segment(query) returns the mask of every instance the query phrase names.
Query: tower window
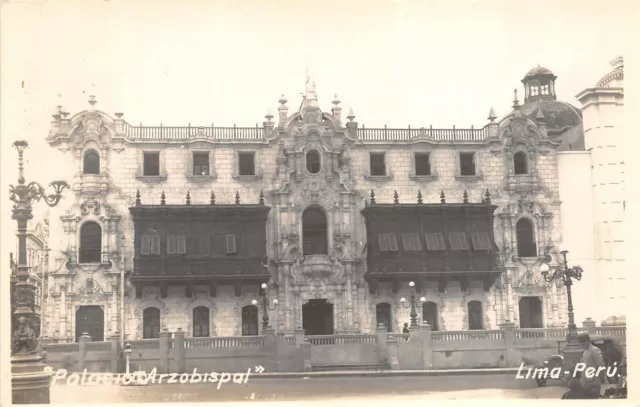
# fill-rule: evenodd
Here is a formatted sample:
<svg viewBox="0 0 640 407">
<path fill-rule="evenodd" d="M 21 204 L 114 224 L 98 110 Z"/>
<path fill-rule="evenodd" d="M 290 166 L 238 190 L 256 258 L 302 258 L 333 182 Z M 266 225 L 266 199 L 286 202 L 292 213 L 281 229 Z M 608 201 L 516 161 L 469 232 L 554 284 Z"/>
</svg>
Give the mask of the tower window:
<svg viewBox="0 0 640 407">
<path fill-rule="evenodd" d="M 193 155 L 193 175 L 209 175 L 209 152 L 194 152 Z"/>
<path fill-rule="evenodd" d="M 517 251 L 519 257 L 537 257 L 537 246 L 536 244 L 534 230 L 532 222 L 529 219 L 523 218 L 516 223 Z"/>
<path fill-rule="evenodd" d="M 370 172 L 371 176 L 386 176 L 385 154 L 383 153 L 370 153 Z"/>
<path fill-rule="evenodd" d="M 430 157 L 429 153 L 415 153 L 415 172 L 416 176 L 427 176 L 431 175 L 430 161 Z"/>
<path fill-rule="evenodd" d="M 537 96 L 539 93 L 539 88 L 536 86 L 531 86 L 531 96 Z"/>
<path fill-rule="evenodd" d="M 548 95 L 549 93 L 549 87 L 548 85 L 545 85 L 541 86 L 541 94 L 544 95 Z"/>
<path fill-rule="evenodd" d="M 465 176 L 476 176 L 475 162 L 474 153 L 460 153 L 460 175 Z"/>
<path fill-rule="evenodd" d="M 527 174 L 528 172 L 527 157 L 525 153 L 521 151 L 515 153 L 513 158 L 514 164 L 514 172 L 516 175 L 520 175 Z"/>
</svg>

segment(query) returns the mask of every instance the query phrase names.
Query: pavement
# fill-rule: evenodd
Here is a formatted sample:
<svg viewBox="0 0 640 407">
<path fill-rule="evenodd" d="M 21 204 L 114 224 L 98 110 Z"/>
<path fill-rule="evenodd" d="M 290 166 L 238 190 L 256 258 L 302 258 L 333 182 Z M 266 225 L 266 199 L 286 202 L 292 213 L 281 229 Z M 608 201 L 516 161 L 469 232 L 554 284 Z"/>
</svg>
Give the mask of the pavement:
<svg viewBox="0 0 640 407">
<path fill-rule="evenodd" d="M 252 374 L 246 382 L 235 383 L 231 381 L 220 386 L 216 383 L 158 384 L 143 386 L 119 386 L 111 385 L 75 386 L 64 384 L 54 384 L 51 389 L 51 403 L 88 403 L 93 401 L 103 403 L 142 402 L 196 402 L 219 401 L 276 401 L 365 400 L 397 399 L 401 401 L 419 400 L 495 399 L 559 399 L 566 389 L 555 383 L 550 383 L 548 387 L 537 388 L 534 380 L 519 380 L 507 372 L 491 373 L 487 371 L 474 375 L 466 372 L 457 374 L 450 370 L 448 375 L 418 375 L 413 370 L 411 375 L 400 373 L 383 376 L 374 372 L 353 376 L 354 372 L 316 372 L 284 380 L 268 373 Z"/>
</svg>

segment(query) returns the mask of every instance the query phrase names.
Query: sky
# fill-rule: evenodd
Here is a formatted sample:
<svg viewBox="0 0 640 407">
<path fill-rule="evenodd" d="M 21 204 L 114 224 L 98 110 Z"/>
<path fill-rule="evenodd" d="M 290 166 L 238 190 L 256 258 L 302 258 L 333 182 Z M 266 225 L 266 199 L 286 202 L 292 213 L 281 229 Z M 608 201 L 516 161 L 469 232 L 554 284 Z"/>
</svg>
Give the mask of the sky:
<svg viewBox="0 0 640 407">
<path fill-rule="evenodd" d="M 10 148 L 14 139 L 26 139 L 30 144 L 26 160 L 27 178 L 46 184 L 54 179 L 71 177 L 60 173 L 47 156 L 51 150 L 45 142 L 54 108 L 62 104 L 72 115 L 88 107 L 88 95 L 96 95 L 96 108 L 110 114 L 121 111 L 131 124 L 178 126 L 194 125 L 251 126 L 262 122 L 269 109 L 275 113 L 281 93 L 289 100 L 290 109 L 299 106 L 307 69 L 316 83 L 320 107 L 328 111 L 336 93 L 346 113 L 352 107 L 360 125 L 375 127 L 478 127 L 485 125 L 491 106 L 500 118 L 510 112 L 515 87 L 523 100 L 521 80 L 528 70 L 540 64 L 557 74 L 556 90 L 559 98 L 578 106 L 574 96 L 594 84 L 611 69 L 609 61 L 626 52 L 638 37 L 630 34 L 634 0 L 582 1 L 565 0 L 385 1 L 301 1 L 265 0 L 260 1 L 6 0 L 2 7 L 1 42 L 0 146 L 2 187 L 0 204 L 2 224 L 10 218 L 7 183 L 16 182 L 16 153 Z M 2 228 L 3 247 L 14 246 L 12 228 Z"/>
</svg>

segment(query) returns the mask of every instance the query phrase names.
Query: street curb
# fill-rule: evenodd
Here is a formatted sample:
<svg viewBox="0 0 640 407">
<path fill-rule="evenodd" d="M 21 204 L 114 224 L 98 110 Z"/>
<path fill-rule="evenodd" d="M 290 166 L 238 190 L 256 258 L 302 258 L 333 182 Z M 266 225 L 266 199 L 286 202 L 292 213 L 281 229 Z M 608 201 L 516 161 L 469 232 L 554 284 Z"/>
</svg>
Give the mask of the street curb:
<svg viewBox="0 0 640 407">
<path fill-rule="evenodd" d="M 516 374 L 519 368 L 503 368 L 501 369 L 462 369 L 428 370 L 399 370 L 377 371 L 340 371 L 318 372 L 280 372 L 253 374 L 249 377 L 252 379 L 265 378 L 307 378 L 311 379 L 316 378 L 339 377 L 367 377 L 371 376 L 378 377 L 403 376 L 443 376 L 466 375 L 489 375 Z"/>
</svg>

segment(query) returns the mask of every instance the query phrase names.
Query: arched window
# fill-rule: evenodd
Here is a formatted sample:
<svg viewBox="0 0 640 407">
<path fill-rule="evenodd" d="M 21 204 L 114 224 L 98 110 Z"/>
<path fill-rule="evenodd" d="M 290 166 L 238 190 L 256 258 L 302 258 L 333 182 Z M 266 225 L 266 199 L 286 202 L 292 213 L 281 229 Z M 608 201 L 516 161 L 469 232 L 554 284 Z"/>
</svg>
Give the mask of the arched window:
<svg viewBox="0 0 640 407">
<path fill-rule="evenodd" d="M 200 306 L 193 309 L 193 337 L 209 337 L 209 308 L 202 306 Z"/>
<path fill-rule="evenodd" d="M 144 308 L 143 315 L 143 339 L 159 338 L 160 328 L 160 310 L 154 307 Z"/>
<path fill-rule="evenodd" d="M 527 157 L 525 152 L 520 151 L 515 153 L 513 157 L 514 167 L 514 174 L 518 175 L 528 174 L 528 166 Z"/>
<path fill-rule="evenodd" d="M 304 211 L 302 218 L 303 238 L 303 249 L 304 255 L 321 254 L 327 254 L 327 245 L 328 247 L 327 236 L 328 232 L 327 227 L 327 221 L 323 212 L 316 208 L 309 208 Z"/>
<path fill-rule="evenodd" d="M 528 219 L 522 217 L 516 224 L 517 245 L 518 257 L 537 257 L 537 248 L 536 244 L 534 231 L 532 222 Z"/>
<path fill-rule="evenodd" d="M 84 155 L 83 164 L 83 174 L 100 174 L 100 157 L 98 153 L 94 150 L 87 150 Z"/>
<path fill-rule="evenodd" d="M 439 331 L 439 317 L 437 308 L 437 304 L 433 302 L 425 302 L 422 306 L 422 320 L 427 322 L 431 327 L 432 331 Z"/>
<path fill-rule="evenodd" d="M 483 330 L 483 317 L 482 302 L 473 300 L 468 303 L 468 318 L 469 330 Z"/>
<path fill-rule="evenodd" d="M 81 263 L 101 263 L 101 243 L 102 233 L 101 228 L 96 222 L 85 222 L 80 229 L 80 238 L 79 261 Z"/>
<path fill-rule="evenodd" d="M 321 164 L 319 152 L 316 150 L 309 150 L 306 155 L 306 167 L 308 172 L 312 174 L 317 174 L 321 168 Z"/>
<path fill-rule="evenodd" d="M 249 305 L 242 308 L 242 336 L 249 336 L 258 335 L 258 310 L 256 306 L 252 305 Z"/>
<path fill-rule="evenodd" d="M 376 305 L 376 327 L 383 324 L 389 333 L 393 331 L 391 321 L 391 308 L 390 304 L 386 303 L 380 303 Z"/>
</svg>

